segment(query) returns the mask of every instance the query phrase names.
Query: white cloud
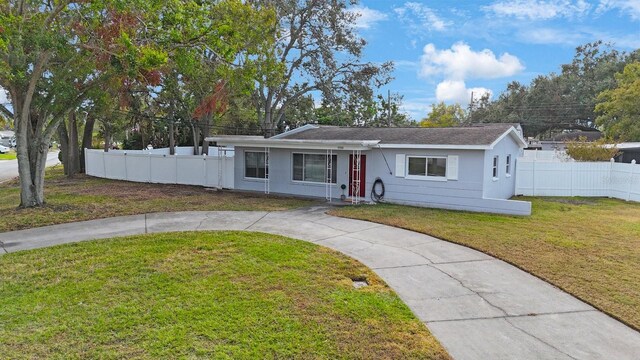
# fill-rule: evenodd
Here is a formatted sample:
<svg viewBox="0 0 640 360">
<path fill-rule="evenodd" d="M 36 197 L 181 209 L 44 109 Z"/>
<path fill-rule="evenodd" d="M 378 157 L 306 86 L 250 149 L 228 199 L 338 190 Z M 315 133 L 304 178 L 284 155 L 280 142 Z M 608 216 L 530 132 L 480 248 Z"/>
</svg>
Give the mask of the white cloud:
<svg viewBox="0 0 640 360">
<path fill-rule="evenodd" d="M 574 46 L 599 39 L 613 44 L 619 48 L 630 49 L 634 50 L 640 48 L 640 37 L 636 34 L 622 33 L 624 34 L 613 34 L 606 31 L 599 31 L 595 29 L 587 28 L 583 28 L 568 30 L 540 27 L 518 30 L 517 37 L 521 42 L 536 44 L 554 44 L 570 46 Z"/>
<path fill-rule="evenodd" d="M 521 40 L 527 43 L 540 44 L 561 44 L 574 46 L 585 41 L 585 34 L 579 32 L 557 29 L 540 27 L 536 27 L 519 31 L 518 36 Z"/>
<path fill-rule="evenodd" d="M 640 0 L 600 0 L 597 10 L 599 12 L 603 12 L 615 9 L 619 10 L 621 12 L 626 13 L 634 20 L 640 20 Z"/>
<path fill-rule="evenodd" d="M 436 90 L 436 97 L 438 101 L 453 102 L 463 105 L 467 105 L 470 101 L 472 94 L 474 99 L 478 99 L 488 93 L 490 97 L 493 92 L 489 89 L 481 87 L 467 88 L 465 82 L 461 80 L 444 80 L 437 85 Z"/>
<path fill-rule="evenodd" d="M 354 25 L 355 28 L 364 29 L 369 29 L 375 26 L 379 22 L 387 20 L 388 18 L 387 14 L 361 5 L 357 5 L 346 10 L 357 15 L 356 21 Z"/>
<path fill-rule="evenodd" d="M 452 23 L 440 17 L 434 10 L 423 4 L 415 2 L 406 2 L 403 6 L 394 8 L 394 12 L 402 23 L 408 28 L 411 33 L 422 35 L 426 32 L 437 31 L 445 31 Z"/>
<path fill-rule="evenodd" d="M 602 34 L 598 36 L 607 42 L 611 42 L 617 46 L 634 50 L 640 48 L 640 38 L 636 35 L 632 34 L 620 36 L 614 36 L 607 34 Z"/>
<path fill-rule="evenodd" d="M 402 60 L 393 60 L 394 66 L 398 69 L 417 69 L 420 67 L 420 63 L 416 61 Z"/>
<path fill-rule="evenodd" d="M 486 49 L 479 51 L 474 51 L 466 44 L 462 42 L 457 42 L 449 49 L 439 50 L 432 44 L 428 44 L 424 47 L 421 62 L 420 76 L 429 77 L 437 75 L 444 75 L 445 78 L 455 80 L 463 80 L 469 78 L 490 79 L 511 76 L 520 72 L 525 68 L 518 58 L 505 52 L 498 57 L 490 50 Z"/>
<path fill-rule="evenodd" d="M 505 1 L 503 0 L 495 2 L 488 6 L 483 7 L 484 10 L 499 16 L 514 17 L 519 19 L 538 20 L 545 20 L 562 17 L 567 18 L 579 17 L 588 14 L 592 5 L 583 0 L 572 1 L 566 0 L 554 1 L 532 0 L 525 0 Z"/>
</svg>

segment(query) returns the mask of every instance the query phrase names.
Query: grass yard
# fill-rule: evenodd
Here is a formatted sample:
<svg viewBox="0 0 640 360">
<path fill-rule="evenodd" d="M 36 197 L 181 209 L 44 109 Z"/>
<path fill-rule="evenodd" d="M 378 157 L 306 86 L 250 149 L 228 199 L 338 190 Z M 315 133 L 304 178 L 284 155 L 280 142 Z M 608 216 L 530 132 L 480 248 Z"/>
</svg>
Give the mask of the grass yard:
<svg viewBox="0 0 640 360">
<path fill-rule="evenodd" d="M 370 270 L 356 261 L 329 249 L 305 242 L 268 234 L 241 232 L 190 232 L 147 235 L 79 243 L 0 256 L 0 354 L 5 358 L 113 359 L 118 358 L 154 359 L 165 358 L 267 359 L 272 358 L 337 359 L 341 358 L 378 359 L 449 359 L 446 352 L 396 295 Z M 370 285 L 359 289 L 352 287 L 352 278 L 366 278 Z"/>
<path fill-rule="evenodd" d="M 2 154 L 0 154 L 0 161 L 5 160 L 12 160 L 16 159 L 16 155 L 15 151 L 10 151 L 10 152 Z"/>
<path fill-rule="evenodd" d="M 625 322 L 635 328 L 640 330 L 640 204 L 612 199 L 560 198 L 523 198 L 533 204 L 533 215 L 529 217 L 520 217 L 431 209 L 386 204 L 374 206 L 345 207 L 333 210 L 332 214 L 351 218 L 367 220 L 413 230 L 474 248 L 509 262 L 540 277 Z"/>
<path fill-rule="evenodd" d="M 47 169 L 45 185 L 45 197 L 48 205 L 35 209 L 16 209 L 20 202 L 20 190 L 17 181 L 0 184 L 0 213 L 2 217 L 0 224 L 0 232 L 70 222 L 117 216 L 155 212 L 197 210 L 284 210 L 313 204 L 308 200 L 264 195 L 260 194 L 223 191 L 210 191 L 202 187 L 182 185 L 169 185 L 137 183 L 96 178 L 80 175 L 72 179 L 66 178 L 63 173 L 62 165 Z"/>
</svg>

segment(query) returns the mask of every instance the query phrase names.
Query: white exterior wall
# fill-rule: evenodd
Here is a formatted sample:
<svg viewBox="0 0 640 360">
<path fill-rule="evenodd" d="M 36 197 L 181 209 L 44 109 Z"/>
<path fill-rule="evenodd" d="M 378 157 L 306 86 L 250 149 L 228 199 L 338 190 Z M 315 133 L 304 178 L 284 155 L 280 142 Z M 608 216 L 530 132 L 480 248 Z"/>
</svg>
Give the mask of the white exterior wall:
<svg viewBox="0 0 640 360">
<path fill-rule="evenodd" d="M 327 194 L 327 187 L 330 188 L 332 199 L 339 199 L 342 192 L 340 188 L 341 184 L 349 185 L 349 155 L 353 152 L 349 151 L 333 151 L 333 155 L 337 155 L 337 164 L 335 164 L 337 171 L 337 183 L 328 185 L 324 183 L 302 182 L 293 180 L 293 153 L 321 154 L 326 155 L 326 151 L 318 150 L 279 149 L 273 148 L 269 150 L 269 193 L 289 194 L 302 196 L 319 197 L 325 197 Z M 264 192 L 266 188 L 266 180 L 262 179 L 246 178 L 244 173 L 245 169 L 245 151 L 265 152 L 265 148 L 256 148 L 236 147 L 236 165 L 234 171 L 234 185 L 236 189 L 256 191 Z M 348 188 L 345 191 L 345 195 L 348 196 Z"/>
<path fill-rule="evenodd" d="M 483 196 L 484 182 L 485 155 L 483 150 L 436 150 L 402 149 L 375 149 L 361 152 L 366 155 L 365 200 L 370 202 L 373 183 L 377 177 L 381 178 L 385 186 L 384 202 L 388 202 L 428 207 L 522 215 L 529 215 L 531 207 L 529 202 L 507 200 L 508 198 L 489 198 Z M 298 182 L 292 180 L 293 153 L 313 153 L 326 154 L 326 151 L 283 149 L 271 148 L 269 152 L 269 192 L 324 198 L 327 194 L 327 185 L 323 183 Z M 444 181 L 407 179 L 405 173 L 396 175 L 396 158 L 398 154 L 409 156 L 441 156 L 446 157 L 452 155 L 458 157 L 458 175 L 457 180 L 448 179 Z M 244 177 L 244 151 L 264 152 L 265 148 L 252 148 L 236 147 L 235 189 L 265 192 L 265 179 L 248 179 Z M 348 197 L 349 179 L 349 156 L 352 151 L 333 151 L 337 156 L 337 183 L 330 186 L 332 199 L 338 199 L 342 193 L 339 185 L 343 184 L 348 187 L 344 192 Z"/>
<path fill-rule="evenodd" d="M 487 212 L 520 215 L 531 215 L 531 206 L 530 202 L 509 200 L 510 196 L 490 198 L 484 195 L 484 185 L 486 181 L 484 175 L 486 167 L 491 165 L 485 162 L 486 152 L 482 150 L 432 150 L 384 149 L 384 153 L 393 174 L 390 175 L 380 150 L 372 150 L 371 162 L 368 158 L 367 185 L 367 191 L 370 192 L 375 178 L 379 177 L 383 180 L 386 189 L 384 201 L 394 203 L 418 206 L 481 212 Z M 421 156 L 458 156 L 457 180 L 449 179 L 445 181 L 431 180 L 417 180 L 396 176 L 396 154 L 408 156 L 414 155 Z M 369 169 L 369 162 L 373 165 Z M 514 191 L 513 187 L 510 192 Z"/>
<path fill-rule="evenodd" d="M 392 149 L 375 149 L 368 153 L 367 162 L 367 173 L 366 184 L 367 196 L 369 196 L 373 183 L 377 177 L 381 178 L 385 185 L 386 190 L 385 201 L 422 203 L 429 204 L 446 204 L 457 198 L 458 203 L 464 199 L 482 199 L 482 180 L 481 176 L 483 165 L 483 151 L 453 150 Z M 409 179 L 405 177 L 407 169 L 406 162 L 407 156 L 423 156 L 446 157 L 450 155 L 458 156 L 458 180 Z M 404 165 L 405 174 L 396 174 L 396 159 L 398 154 L 404 155 L 405 167 Z M 385 162 L 385 156 L 389 166 Z"/>
<path fill-rule="evenodd" d="M 485 151 L 485 156 L 484 160 L 485 164 L 483 176 L 484 180 L 483 196 L 487 198 L 504 199 L 508 199 L 515 195 L 515 188 L 517 160 L 522 151 L 518 144 L 511 136 L 507 136 L 495 145 L 493 149 Z M 498 178 L 493 178 L 493 158 L 498 155 Z M 506 159 L 509 154 L 511 157 L 511 174 L 507 176 L 506 169 Z"/>
</svg>

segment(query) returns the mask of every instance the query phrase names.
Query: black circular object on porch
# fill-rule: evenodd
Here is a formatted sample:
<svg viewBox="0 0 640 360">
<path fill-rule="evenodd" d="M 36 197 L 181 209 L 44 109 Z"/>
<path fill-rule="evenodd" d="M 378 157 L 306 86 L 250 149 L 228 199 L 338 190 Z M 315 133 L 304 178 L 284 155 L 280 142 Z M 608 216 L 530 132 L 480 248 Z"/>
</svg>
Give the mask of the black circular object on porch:
<svg viewBox="0 0 640 360">
<path fill-rule="evenodd" d="M 371 195 L 372 200 L 376 202 L 381 202 L 384 197 L 385 191 L 385 187 L 383 182 L 381 178 L 377 177 L 374 182 L 372 186 Z M 381 192 L 376 191 L 379 185 L 380 191 Z"/>
</svg>

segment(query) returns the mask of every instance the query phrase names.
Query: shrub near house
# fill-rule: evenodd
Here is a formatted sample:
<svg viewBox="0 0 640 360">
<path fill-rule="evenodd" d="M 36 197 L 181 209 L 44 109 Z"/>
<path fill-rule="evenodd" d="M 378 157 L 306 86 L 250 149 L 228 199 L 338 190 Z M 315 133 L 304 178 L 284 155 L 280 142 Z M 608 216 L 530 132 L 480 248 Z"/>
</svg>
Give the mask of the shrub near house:
<svg viewBox="0 0 640 360">
<path fill-rule="evenodd" d="M 587 141 L 587 137 L 581 137 L 577 140 L 567 142 L 566 153 L 577 161 L 608 161 L 618 155 L 619 151 L 616 146 L 610 147 L 604 146 L 609 142 L 604 138 L 594 141 Z"/>
</svg>

